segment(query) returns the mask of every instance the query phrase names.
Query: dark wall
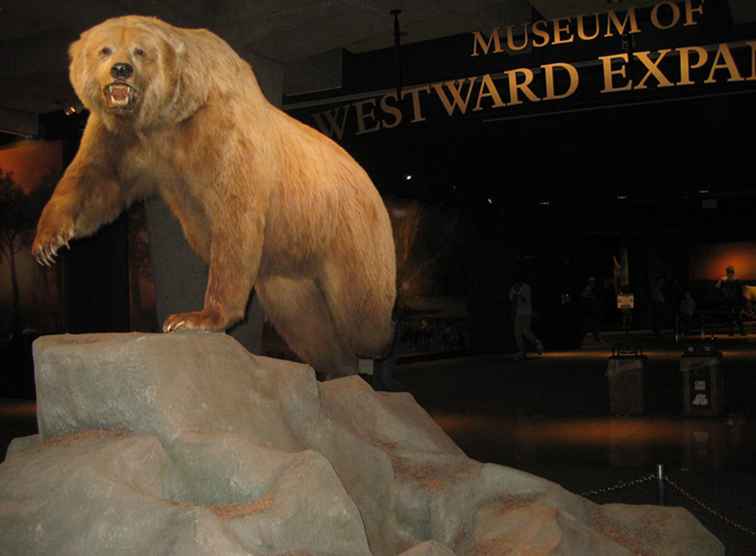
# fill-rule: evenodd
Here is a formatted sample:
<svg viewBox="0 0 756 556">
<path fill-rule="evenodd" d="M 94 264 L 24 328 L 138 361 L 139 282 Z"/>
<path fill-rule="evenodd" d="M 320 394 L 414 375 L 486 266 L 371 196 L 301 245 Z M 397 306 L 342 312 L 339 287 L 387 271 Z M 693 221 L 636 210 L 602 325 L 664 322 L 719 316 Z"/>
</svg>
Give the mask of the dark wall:
<svg viewBox="0 0 756 556">
<path fill-rule="evenodd" d="M 126 215 L 122 215 L 114 223 L 104 227 L 92 237 L 73 242 L 71 251 L 66 254 L 64 276 L 64 297 L 67 331 L 72 333 L 128 331 L 130 327 L 129 316 L 128 222 Z"/>
<path fill-rule="evenodd" d="M 104 226 L 94 236 L 72 242 L 70 251 L 63 250 L 57 264 L 63 264 L 63 300 L 65 311 L 66 331 L 71 333 L 129 331 L 128 218 L 123 214 L 114 223 Z M 62 112 L 45 115 L 40 121 L 46 139 L 62 139 L 64 143 L 64 168 L 68 166 L 78 150 L 80 138 L 86 121 L 86 115 L 64 116 Z"/>
</svg>

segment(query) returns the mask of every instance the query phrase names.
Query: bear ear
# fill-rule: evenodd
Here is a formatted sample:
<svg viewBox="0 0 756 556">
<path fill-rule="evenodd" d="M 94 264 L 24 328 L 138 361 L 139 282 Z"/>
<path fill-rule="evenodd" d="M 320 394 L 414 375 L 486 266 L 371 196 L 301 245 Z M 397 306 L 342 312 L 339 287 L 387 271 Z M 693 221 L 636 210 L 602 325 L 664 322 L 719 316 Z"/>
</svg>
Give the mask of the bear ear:
<svg viewBox="0 0 756 556">
<path fill-rule="evenodd" d="M 87 32 L 81 34 L 80 38 L 71 44 L 68 51 L 70 63 L 69 68 L 69 78 L 75 92 L 82 102 L 86 101 L 83 94 L 83 89 L 87 81 L 87 77 L 88 69 L 84 59 L 85 57 L 85 47 Z"/>
<path fill-rule="evenodd" d="M 192 37 L 182 37 L 185 31 L 174 28 L 167 34 L 166 42 L 171 54 L 174 67 L 171 77 L 173 93 L 171 101 L 168 107 L 170 119 L 177 123 L 186 119 L 206 103 L 209 93 L 209 82 L 206 64 L 203 58 L 191 42 Z"/>
<path fill-rule="evenodd" d="M 76 60 L 82 48 L 83 36 L 77 40 L 70 44 L 68 51 L 69 56 L 69 60 L 72 64 Z"/>
</svg>

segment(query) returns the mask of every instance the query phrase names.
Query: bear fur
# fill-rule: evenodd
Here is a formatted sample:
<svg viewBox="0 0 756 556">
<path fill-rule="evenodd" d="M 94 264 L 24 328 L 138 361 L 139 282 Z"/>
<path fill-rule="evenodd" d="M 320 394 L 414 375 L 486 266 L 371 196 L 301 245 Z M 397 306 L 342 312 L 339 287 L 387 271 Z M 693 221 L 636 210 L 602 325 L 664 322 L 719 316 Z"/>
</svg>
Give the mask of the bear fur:
<svg viewBox="0 0 756 556">
<path fill-rule="evenodd" d="M 249 64 L 240 58 L 225 41 L 207 30 L 179 28 L 152 17 L 126 16 L 106 20 L 83 33 L 70 47 L 70 78 L 77 95 L 90 113 L 77 155 L 67 169 L 40 217 L 32 250 L 39 263 L 51 264 L 59 249 L 73 239 L 93 234 L 101 225 L 112 221 L 130 204 L 157 192 L 180 222 L 189 245 L 210 267 L 203 309 L 169 316 L 162 327 L 165 332 L 183 329 L 223 331 L 242 319 L 253 287 L 272 323 L 296 354 L 326 377 L 356 373 L 357 357 L 381 357 L 389 346 L 393 332 L 392 314 L 396 293 L 396 262 L 390 220 L 383 201 L 365 171 L 342 148 L 322 134 L 288 116 L 267 101 Z"/>
</svg>

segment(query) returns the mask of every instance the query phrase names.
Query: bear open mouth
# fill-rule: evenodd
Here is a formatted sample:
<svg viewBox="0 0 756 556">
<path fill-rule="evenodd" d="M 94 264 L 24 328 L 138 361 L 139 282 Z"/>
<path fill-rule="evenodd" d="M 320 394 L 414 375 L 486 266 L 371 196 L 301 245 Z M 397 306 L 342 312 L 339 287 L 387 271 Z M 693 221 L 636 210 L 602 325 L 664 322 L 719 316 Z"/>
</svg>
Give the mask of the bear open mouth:
<svg viewBox="0 0 756 556">
<path fill-rule="evenodd" d="M 137 90 L 125 83 L 116 82 L 112 83 L 105 87 L 103 93 L 108 107 L 112 109 L 123 110 L 128 110 L 134 107 L 137 97 Z"/>
</svg>

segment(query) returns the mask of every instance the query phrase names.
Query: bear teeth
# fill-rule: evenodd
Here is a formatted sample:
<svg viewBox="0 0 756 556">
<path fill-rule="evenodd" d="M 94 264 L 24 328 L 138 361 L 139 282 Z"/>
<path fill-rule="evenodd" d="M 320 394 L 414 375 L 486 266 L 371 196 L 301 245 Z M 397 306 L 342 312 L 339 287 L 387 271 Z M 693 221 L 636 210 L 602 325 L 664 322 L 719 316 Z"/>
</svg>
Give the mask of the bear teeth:
<svg viewBox="0 0 756 556">
<path fill-rule="evenodd" d="M 109 102 L 112 106 L 116 106 L 121 107 L 126 106 L 130 103 L 131 97 L 131 88 L 127 85 L 110 85 L 107 89 L 107 95 Z"/>
</svg>

